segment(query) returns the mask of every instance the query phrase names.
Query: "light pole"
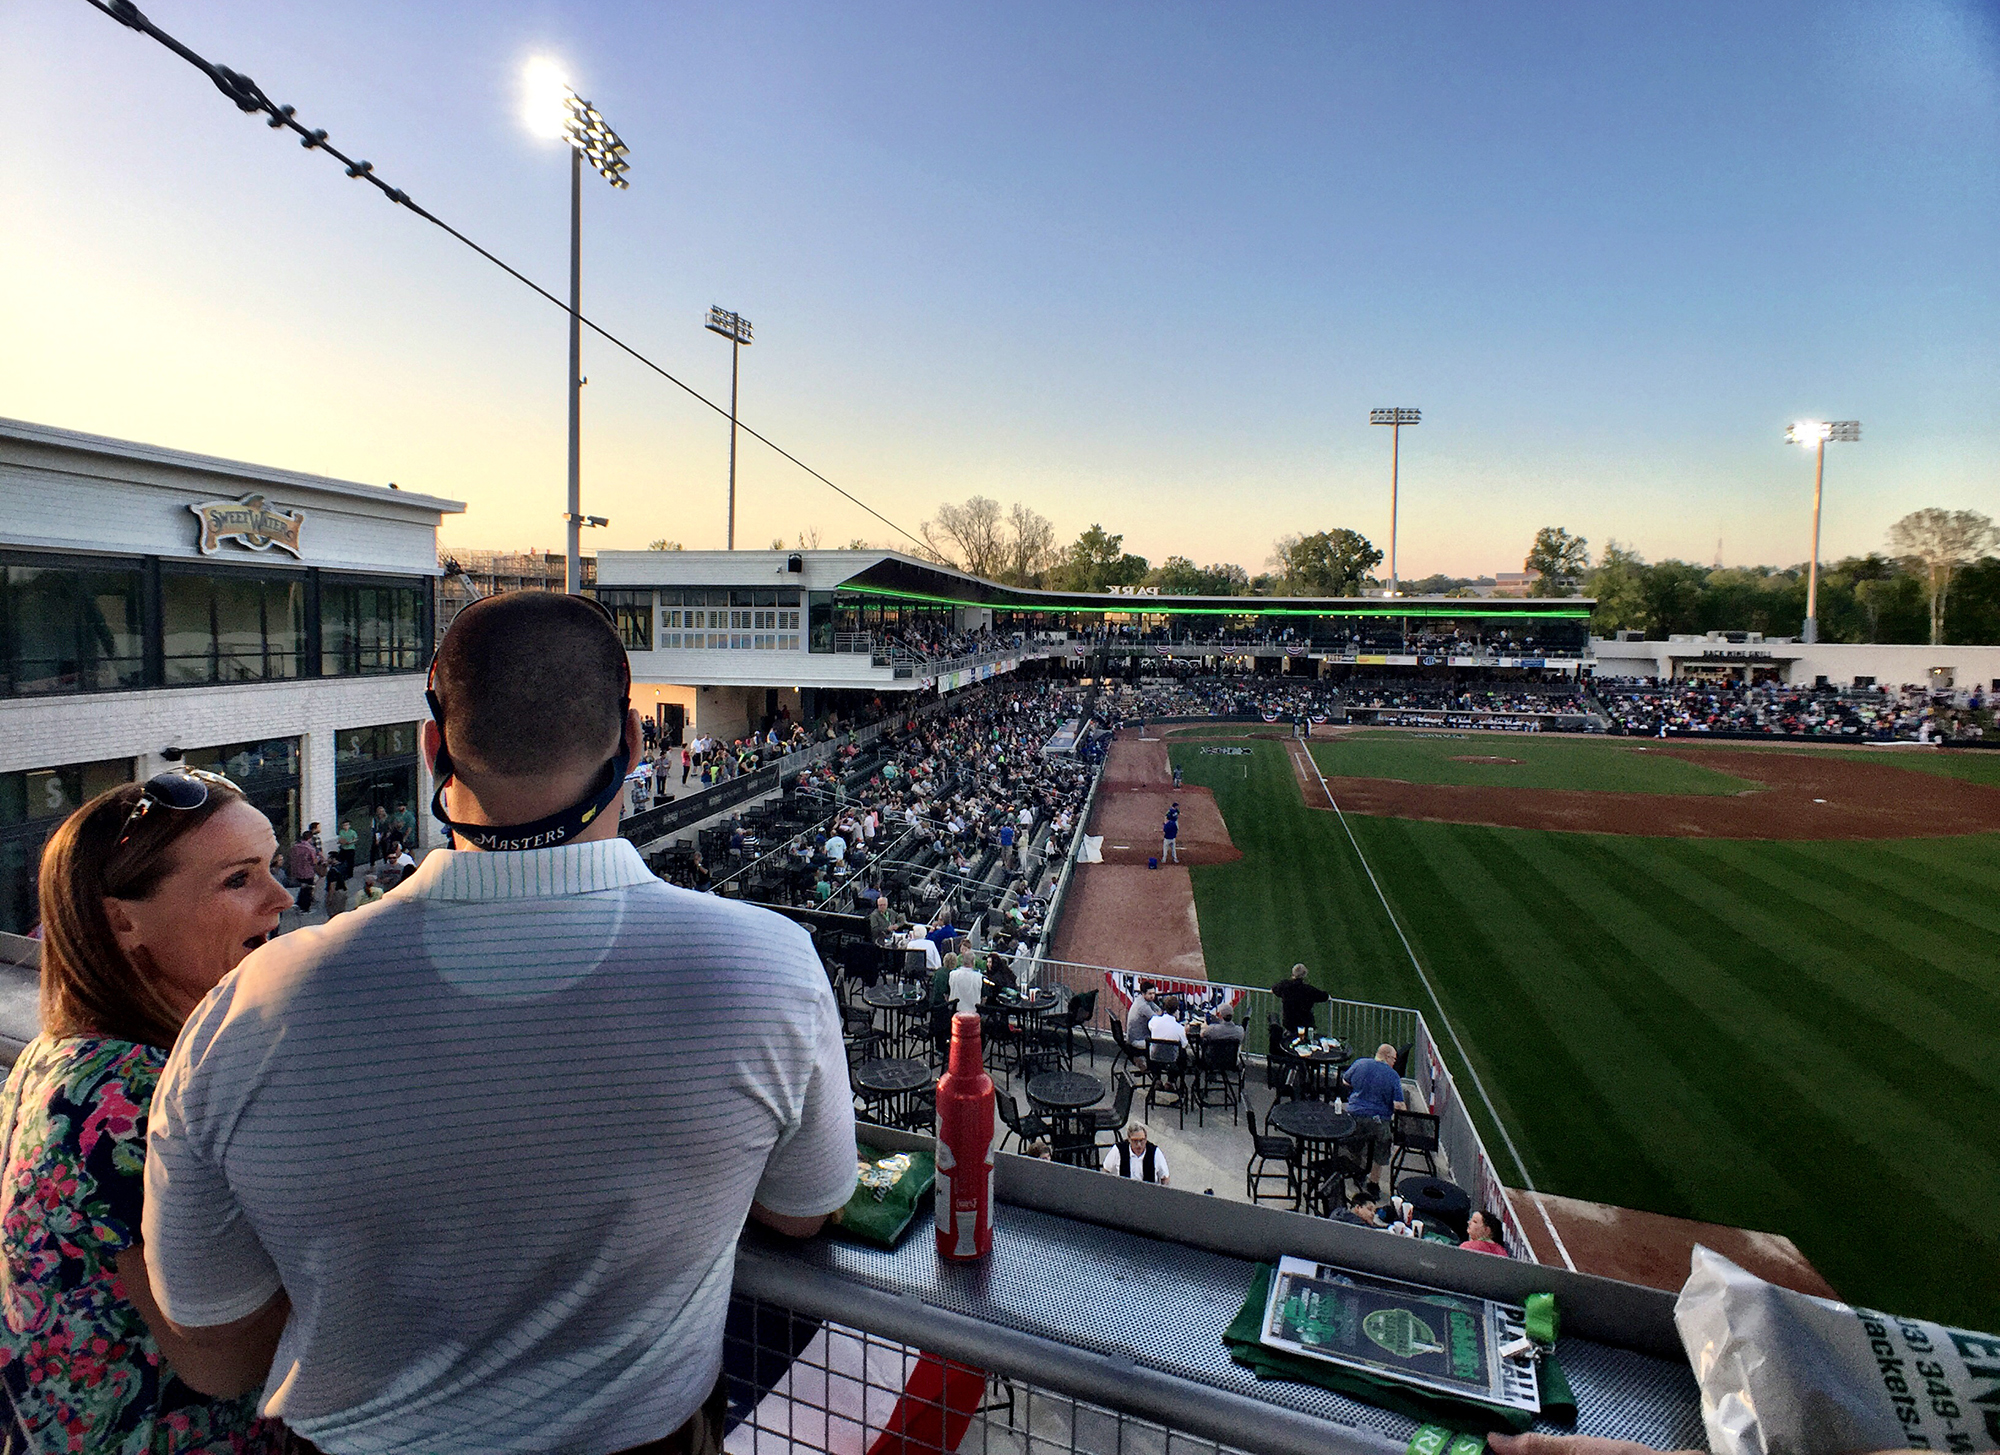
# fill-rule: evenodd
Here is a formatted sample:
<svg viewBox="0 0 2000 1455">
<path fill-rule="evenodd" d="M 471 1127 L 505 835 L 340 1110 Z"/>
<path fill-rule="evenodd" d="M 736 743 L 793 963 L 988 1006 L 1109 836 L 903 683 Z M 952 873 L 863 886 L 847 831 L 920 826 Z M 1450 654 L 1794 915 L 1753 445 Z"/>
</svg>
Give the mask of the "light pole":
<svg viewBox="0 0 2000 1455">
<path fill-rule="evenodd" d="M 1392 598 L 1398 594 L 1397 558 L 1397 541 L 1399 474 L 1399 446 L 1400 428 L 1406 425 L 1413 426 L 1420 424 L 1421 410 L 1416 408 L 1378 408 L 1370 411 L 1370 425 L 1386 425 L 1392 427 L 1392 480 L 1391 531 L 1389 547 L 1391 582 L 1388 595 Z"/>
<path fill-rule="evenodd" d="M 733 551 L 734 526 L 737 428 L 737 395 L 741 347 L 753 343 L 751 322 L 738 314 L 713 305 L 704 326 L 732 342 L 732 360 L 726 548 Z"/>
<path fill-rule="evenodd" d="M 1830 442 L 1858 442 L 1861 428 L 1860 421 L 1796 421 L 1787 428 L 1786 442 L 1816 448 L 1816 459 L 1807 604 L 1803 628 L 1804 641 L 1808 644 L 1817 643 L 1816 593 L 1825 443 Z"/>
<path fill-rule="evenodd" d="M 585 161 L 616 189 L 626 189 L 627 147 L 590 103 L 574 94 L 553 62 L 538 59 L 527 66 L 525 119 L 533 132 L 567 142 L 571 153 L 570 183 L 569 406 L 565 589 L 572 594 L 581 591 L 580 532 L 585 523 L 600 524 L 602 518 L 584 518 L 580 500 L 581 336 L 580 306 L 581 174 Z"/>
</svg>

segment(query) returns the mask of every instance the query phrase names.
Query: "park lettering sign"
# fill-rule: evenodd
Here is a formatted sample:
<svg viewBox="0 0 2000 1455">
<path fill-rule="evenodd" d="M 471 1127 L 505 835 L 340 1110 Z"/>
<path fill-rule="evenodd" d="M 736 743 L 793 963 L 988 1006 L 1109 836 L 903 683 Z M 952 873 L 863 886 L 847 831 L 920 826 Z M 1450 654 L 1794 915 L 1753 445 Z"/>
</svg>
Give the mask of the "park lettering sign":
<svg viewBox="0 0 2000 1455">
<path fill-rule="evenodd" d="M 201 526 L 198 547 L 203 555 L 216 553 L 223 542 L 233 540 L 251 550 L 266 551 L 275 546 L 291 553 L 295 558 L 301 556 L 300 539 L 305 513 L 268 505 L 263 494 L 252 493 L 233 501 L 214 501 L 191 504 L 188 508 L 197 516 Z"/>
</svg>

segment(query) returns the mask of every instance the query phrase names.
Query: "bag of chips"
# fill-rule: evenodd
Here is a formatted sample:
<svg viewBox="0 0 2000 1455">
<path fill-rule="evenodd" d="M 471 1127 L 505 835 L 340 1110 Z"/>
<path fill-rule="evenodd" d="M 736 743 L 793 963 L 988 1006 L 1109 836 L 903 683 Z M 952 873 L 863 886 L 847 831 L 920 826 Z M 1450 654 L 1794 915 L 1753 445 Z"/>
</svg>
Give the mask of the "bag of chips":
<svg viewBox="0 0 2000 1455">
<path fill-rule="evenodd" d="M 1713 1455 L 1809 1455 L 1916 1447 L 1970 1452 L 2000 1449 L 2000 1337 L 1879 1313 L 1787 1290 L 1758 1278 L 1711 1249 L 1695 1246 L 1691 1274 L 1676 1303 L 1675 1320 L 1699 1384 L 1704 1418 Z"/>
<path fill-rule="evenodd" d="M 932 1188 L 935 1177 L 935 1155 L 929 1150 L 889 1153 L 862 1143 L 857 1145 L 857 1185 L 847 1204 L 833 1216 L 838 1231 L 863 1242 L 886 1248 L 894 1246 L 913 1221 L 918 1203 Z"/>
</svg>

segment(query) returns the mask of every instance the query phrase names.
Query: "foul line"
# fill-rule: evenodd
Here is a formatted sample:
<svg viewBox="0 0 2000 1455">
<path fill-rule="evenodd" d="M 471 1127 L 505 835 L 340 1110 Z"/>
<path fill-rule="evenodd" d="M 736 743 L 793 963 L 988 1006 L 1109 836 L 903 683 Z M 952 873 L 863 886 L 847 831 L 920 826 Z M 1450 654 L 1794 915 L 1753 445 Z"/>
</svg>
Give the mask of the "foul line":
<svg viewBox="0 0 2000 1455">
<path fill-rule="evenodd" d="M 1535 1205 L 1567 1268 L 1573 1272 L 1577 1269 L 1527 1169 L 1523 1159 L 1491 1101 L 1476 1070 L 1431 981 L 1420 962 L 1330 788 L 1308 751 L 1294 739 L 1288 743 L 1288 753 L 1294 749 L 1302 752 L 1343 829 L 1413 967 L 1438 1012 L 1443 1025 L 1508 1152 L 1516 1164 L 1526 1191 L 1533 1197 Z"/>
</svg>

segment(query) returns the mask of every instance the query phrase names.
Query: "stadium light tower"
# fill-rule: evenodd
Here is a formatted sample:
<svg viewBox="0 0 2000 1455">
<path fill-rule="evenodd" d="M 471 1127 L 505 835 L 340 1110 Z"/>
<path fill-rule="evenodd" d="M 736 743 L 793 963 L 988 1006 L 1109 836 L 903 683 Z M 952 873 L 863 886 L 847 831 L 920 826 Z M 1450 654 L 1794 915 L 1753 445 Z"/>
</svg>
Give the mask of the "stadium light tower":
<svg viewBox="0 0 2000 1455">
<path fill-rule="evenodd" d="M 737 395 L 741 346 L 752 344 L 752 325 L 746 318 L 715 305 L 711 307 L 704 327 L 730 340 L 732 344 L 732 362 L 726 548 L 733 551 L 735 501 L 737 426 Z"/>
<path fill-rule="evenodd" d="M 1808 644 L 1817 643 L 1816 595 L 1825 446 L 1827 442 L 1859 442 L 1861 427 L 1860 421 L 1820 421 L 1796 421 L 1787 428 L 1786 442 L 1816 449 L 1816 459 L 1807 606 L 1803 627 L 1804 640 Z"/>
<path fill-rule="evenodd" d="M 1397 542 L 1400 428 L 1406 425 L 1413 426 L 1420 424 L 1421 410 L 1416 408 L 1377 408 L 1370 411 L 1370 424 L 1392 426 L 1392 491 L 1389 560 L 1391 575 L 1389 594 L 1391 598 L 1399 594 L 1397 570 Z"/>
<path fill-rule="evenodd" d="M 580 504 L 580 390 L 582 386 L 580 304 L 581 176 L 585 161 L 616 189 L 626 189 L 627 147 L 590 103 L 576 95 L 553 60 L 530 60 L 524 74 L 525 105 L 522 117 L 533 134 L 566 142 L 570 150 L 569 407 L 565 590 L 573 594 L 581 591 L 580 532 L 586 521 Z"/>
</svg>

